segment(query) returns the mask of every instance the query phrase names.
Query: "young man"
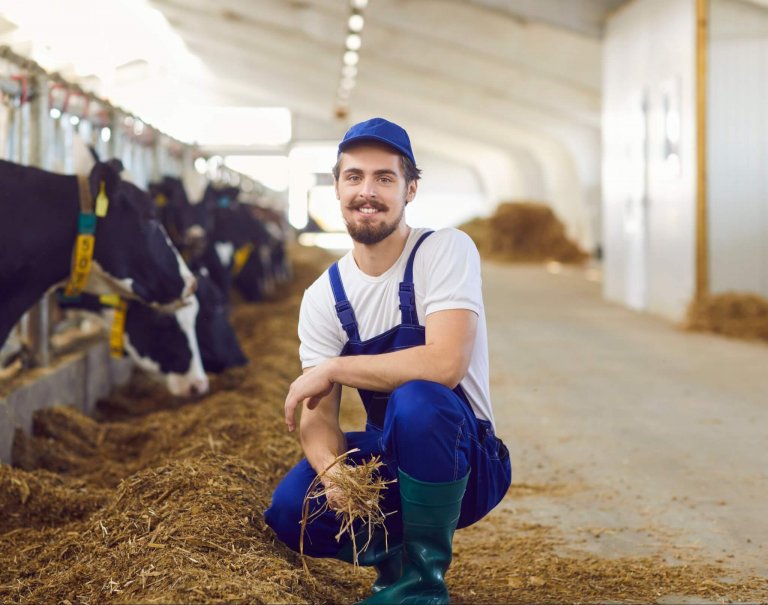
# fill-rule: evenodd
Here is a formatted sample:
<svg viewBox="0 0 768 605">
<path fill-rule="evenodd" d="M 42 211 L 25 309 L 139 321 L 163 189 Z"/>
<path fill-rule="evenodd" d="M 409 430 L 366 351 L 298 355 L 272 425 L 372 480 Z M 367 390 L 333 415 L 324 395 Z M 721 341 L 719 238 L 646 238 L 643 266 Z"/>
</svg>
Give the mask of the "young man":
<svg viewBox="0 0 768 605">
<path fill-rule="evenodd" d="M 359 558 L 360 564 L 376 566 L 379 574 L 367 603 L 448 603 L 448 593 L 443 577 L 451 561 L 453 530 L 472 524 L 489 512 L 504 496 L 512 478 L 507 448 L 494 435 L 494 421 L 489 395 L 487 339 L 482 298 L 479 255 L 469 236 L 455 229 L 411 229 L 404 220 L 405 207 L 416 195 L 419 177 L 408 135 L 400 126 L 376 117 L 351 127 L 340 144 L 334 175 L 336 192 L 354 249 L 327 270 L 304 294 L 299 320 L 300 352 L 304 373 L 292 383 L 284 405 L 288 430 L 295 430 L 295 410 L 303 403 L 299 431 L 305 457 L 277 487 L 264 519 L 290 548 L 298 550 L 303 498 L 311 481 L 343 453 L 357 447 L 352 463 L 381 455 L 383 477 L 398 480 L 388 486 L 381 503 L 382 511 L 394 513 L 387 517 L 388 549 L 381 529 Z M 306 527 L 304 553 L 352 561 L 350 538 L 334 539 L 340 528 L 334 511 L 344 508 L 344 493 L 334 485 L 334 469 L 323 478 L 330 509 Z M 367 413 L 366 431 L 343 434 L 338 423 L 341 385 L 358 388 Z M 367 527 L 358 528 L 363 541 L 368 537 Z"/>
</svg>

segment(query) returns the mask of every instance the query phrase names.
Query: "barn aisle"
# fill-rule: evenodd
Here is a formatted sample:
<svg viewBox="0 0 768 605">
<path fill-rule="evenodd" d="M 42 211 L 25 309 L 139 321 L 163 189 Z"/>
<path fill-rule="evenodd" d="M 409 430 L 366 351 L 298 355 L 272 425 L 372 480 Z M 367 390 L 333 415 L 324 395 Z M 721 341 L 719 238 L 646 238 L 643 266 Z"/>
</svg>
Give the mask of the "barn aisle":
<svg viewBox="0 0 768 605">
<path fill-rule="evenodd" d="M 543 265 L 504 265 L 485 262 L 483 278 L 491 357 L 491 384 L 499 434 L 509 446 L 513 464 L 513 498 L 506 498 L 504 507 L 519 523 L 540 524 L 562 536 L 561 547 L 604 557 L 661 554 L 667 562 L 702 561 L 746 573 L 768 576 L 768 527 L 763 521 L 768 471 L 768 388 L 765 380 L 768 346 L 684 331 L 668 322 L 603 301 L 599 282 L 588 280 L 586 270 L 563 267 L 560 274 L 549 273 Z"/>
</svg>

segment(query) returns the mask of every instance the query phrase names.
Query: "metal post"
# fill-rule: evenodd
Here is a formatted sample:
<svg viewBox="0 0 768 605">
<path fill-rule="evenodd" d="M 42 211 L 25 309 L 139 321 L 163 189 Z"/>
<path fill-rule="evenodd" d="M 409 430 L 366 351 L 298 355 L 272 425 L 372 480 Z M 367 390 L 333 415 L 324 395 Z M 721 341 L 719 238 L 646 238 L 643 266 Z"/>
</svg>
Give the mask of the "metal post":
<svg viewBox="0 0 768 605">
<path fill-rule="evenodd" d="M 47 80 L 39 75 L 32 80 L 36 94 L 28 104 L 28 127 L 25 138 L 28 142 L 27 158 L 30 165 L 41 167 L 45 167 L 44 151 L 46 147 L 49 115 L 47 87 Z M 50 364 L 50 352 L 49 339 L 50 335 L 49 314 L 49 298 L 46 293 L 42 298 L 28 313 L 28 333 L 34 365 L 46 367 Z"/>
</svg>

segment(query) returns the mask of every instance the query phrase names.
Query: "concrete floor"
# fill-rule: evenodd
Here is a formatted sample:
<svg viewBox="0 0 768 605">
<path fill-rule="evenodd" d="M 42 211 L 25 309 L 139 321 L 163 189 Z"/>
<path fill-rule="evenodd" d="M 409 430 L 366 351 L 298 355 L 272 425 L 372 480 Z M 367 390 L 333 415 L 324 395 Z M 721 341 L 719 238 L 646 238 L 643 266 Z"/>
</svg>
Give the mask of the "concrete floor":
<svg viewBox="0 0 768 605">
<path fill-rule="evenodd" d="M 566 538 L 566 546 L 608 557 L 662 553 L 672 561 L 695 557 L 768 577 L 768 356 L 768 345 L 684 331 L 670 322 L 603 301 L 600 285 L 583 269 L 564 268 L 560 274 L 549 273 L 543 266 L 484 263 L 483 274 L 491 360 L 491 386 L 498 431 L 512 453 L 513 483 L 529 487 L 530 497 L 503 504 L 522 518 L 557 528 Z"/>
</svg>

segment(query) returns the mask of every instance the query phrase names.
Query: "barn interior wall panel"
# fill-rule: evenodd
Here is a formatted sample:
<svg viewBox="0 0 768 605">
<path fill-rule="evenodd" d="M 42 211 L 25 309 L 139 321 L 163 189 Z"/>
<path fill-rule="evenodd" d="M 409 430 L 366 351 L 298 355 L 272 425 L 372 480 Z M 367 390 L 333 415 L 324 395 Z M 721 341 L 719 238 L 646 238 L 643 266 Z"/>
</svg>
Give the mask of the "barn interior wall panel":
<svg viewBox="0 0 768 605">
<path fill-rule="evenodd" d="M 710 288 L 713 293 L 732 291 L 746 291 L 768 296 L 768 171 L 765 166 L 768 159 L 768 10 L 733 0 L 712 0 L 711 11 L 710 75 L 708 85 L 708 159 Z"/>
<path fill-rule="evenodd" d="M 693 295 L 695 281 L 696 193 L 695 3 L 682 0 L 636 0 L 625 5 L 608 20 L 603 51 L 603 189 L 604 295 L 611 300 L 674 320 L 682 318 Z"/>
</svg>

